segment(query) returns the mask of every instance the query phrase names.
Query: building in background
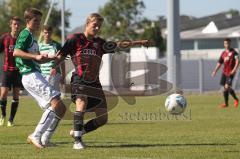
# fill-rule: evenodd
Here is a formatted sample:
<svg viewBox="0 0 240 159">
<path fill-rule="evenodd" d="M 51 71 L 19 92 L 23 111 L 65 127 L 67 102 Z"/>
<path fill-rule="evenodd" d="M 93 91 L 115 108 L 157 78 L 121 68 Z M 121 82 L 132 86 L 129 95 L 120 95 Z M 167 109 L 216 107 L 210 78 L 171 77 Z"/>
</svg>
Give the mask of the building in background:
<svg viewBox="0 0 240 159">
<path fill-rule="evenodd" d="M 240 27 L 240 16 L 239 11 L 231 10 L 231 11 L 219 13 L 218 14 L 197 18 L 186 16 L 180 16 L 180 26 L 181 34 L 180 32 L 181 42 L 181 51 L 182 59 L 196 59 L 200 58 L 209 59 L 214 59 L 218 58 L 223 48 L 223 42 L 224 38 L 228 38 L 232 39 L 232 47 L 239 49 Z M 166 20 L 164 17 L 160 17 L 160 22 L 163 33 L 167 34 L 166 27 Z"/>
</svg>

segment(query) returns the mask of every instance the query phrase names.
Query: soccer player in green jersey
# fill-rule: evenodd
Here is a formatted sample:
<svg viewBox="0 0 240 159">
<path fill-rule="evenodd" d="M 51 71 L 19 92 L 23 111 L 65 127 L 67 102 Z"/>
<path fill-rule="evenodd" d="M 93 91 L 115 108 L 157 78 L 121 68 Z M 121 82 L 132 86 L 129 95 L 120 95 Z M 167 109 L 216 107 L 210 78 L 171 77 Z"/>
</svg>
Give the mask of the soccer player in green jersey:
<svg viewBox="0 0 240 159">
<path fill-rule="evenodd" d="M 42 15 L 41 11 L 37 9 L 33 8 L 28 8 L 24 13 L 24 18 L 26 22 L 26 28 L 21 31 L 19 36 L 17 40 L 13 55 L 16 57 L 16 65 L 19 69 L 22 76 L 22 84 L 29 94 L 33 96 L 43 110 L 45 110 L 35 130 L 32 134 L 28 136 L 28 141 L 38 148 L 43 148 L 48 145 L 50 138 L 54 132 L 60 120 L 64 115 L 66 109 L 60 98 L 60 92 L 55 90 L 46 80 L 42 75 L 40 70 L 39 63 L 49 62 L 55 58 L 46 56 L 48 55 L 43 55 L 39 54 L 39 48 L 33 34 L 39 29 Z"/>
<path fill-rule="evenodd" d="M 63 62 L 61 65 L 61 70 L 59 67 L 55 69 L 52 68 L 54 63 L 54 61 L 49 61 L 51 62 L 44 63 L 40 65 L 40 67 L 42 74 L 47 81 L 56 89 L 54 90 L 60 91 L 60 83 L 63 84 L 64 84 L 65 74 L 65 67 Z M 46 24 L 43 28 L 42 33 L 43 37 L 43 41 L 39 43 L 39 48 L 40 54 L 45 54 L 49 56 L 55 56 L 57 53 L 61 48 L 61 44 L 53 40 L 52 39 L 52 27 L 47 25 Z"/>
</svg>

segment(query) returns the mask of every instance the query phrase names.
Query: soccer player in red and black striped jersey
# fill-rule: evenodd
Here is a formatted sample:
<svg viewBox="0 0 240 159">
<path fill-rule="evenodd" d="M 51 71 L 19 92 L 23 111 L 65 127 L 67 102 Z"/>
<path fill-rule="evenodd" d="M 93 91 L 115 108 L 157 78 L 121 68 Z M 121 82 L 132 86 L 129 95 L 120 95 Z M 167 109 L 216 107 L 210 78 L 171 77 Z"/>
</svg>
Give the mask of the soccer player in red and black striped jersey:
<svg viewBox="0 0 240 159">
<path fill-rule="evenodd" d="M 8 33 L 4 33 L 0 38 L 0 52 L 3 52 L 4 56 L 3 57 L 3 72 L 2 76 L 1 95 L 0 103 L 2 114 L 2 115 L 0 119 L 0 126 L 4 125 L 6 115 L 6 111 L 7 99 L 8 92 L 12 87 L 13 89 L 13 100 L 12 100 L 10 116 L 8 121 L 7 126 L 13 126 L 13 122 L 15 115 L 17 111 L 19 100 L 19 92 L 21 88 L 23 88 L 21 81 L 21 76 L 18 69 L 15 64 L 15 58 L 13 57 L 13 53 L 16 40 L 20 30 L 20 25 L 21 21 L 19 17 L 15 16 L 10 19 L 10 23 L 9 23 L 11 30 L 12 31 Z"/>
<path fill-rule="evenodd" d="M 89 132 L 93 131 L 107 123 L 108 117 L 107 108 L 107 104 L 106 100 L 101 84 L 99 80 L 99 75 L 100 65 L 102 60 L 102 56 L 106 53 L 114 53 L 114 51 L 110 48 L 116 44 L 110 43 L 107 46 L 105 40 L 97 36 L 100 30 L 102 24 L 104 20 L 100 15 L 96 13 L 91 13 L 87 19 L 84 33 L 77 33 L 70 36 L 65 43 L 63 47 L 58 54 L 57 59 L 55 65 L 56 66 L 68 55 L 70 55 L 75 68 L 75 72 L 73 72 L 71 80 L 71 96 L 72 100 L 76 105 L 76 110 L 74 113 L 74 131 L 73 135 L 75 139 L 73 149 L 81 149 L 85 147 L 82 141 L 82 135 Z M 85 124 L 83 122 L 84 112 L 90 111 L 95 113 L 97 117 L 89 121 Z M 125 43 L 130 46 L 138 43 L 139 42 L 131 43 Z M 145 43 L 141 43 L 139 44 L 145 45 Z"/>
<path fill-rule="evenodd" d="M 76 103 L 76 110 L 74 114 L 74 133 L 75 141 L 73 149 L 80 149 L 84 148 L 84 144 L 82 142 L 82 137 L 83 133 L 87 133 L 94 130 L 103 125 L 107 122 L 108 117 L 107 110 L 107 105 L 105 97 L 99 79 L 99 70 L 101 62 L 102 57 L 105 52 L 102 47 L 105 42 L 102 38 L 96 36 L 100 29 L 103 21 L 103 18 L 99 14 L 95 13 L 90 15 L 87 19 L 85 31 L 84 33 L 77 33 L 70 36 L 65 43 L 63 47 L 60 51 L 60 55 L 63 57 L 70 55 L 75 68 L 75 71 L 72 76 L 71 81 L 71 97 L 73 102 Z M 91 120 L 84 125 L 83 124 L 84 111 L 92 111 L 96 113 L 97 118 Z M 92 89 L 95 93 L 90 97 Z"/>
<path fill-rule="evenodd" d="M 222 108 L 224 108 L 228 107 L 228 97 L 230 93 L 233 98 L 234 98 L 234 105 L 237 109 L 238 105 L 238 101 L 239 101 L 235 93 L 235 92 L 231 86 L 232 86 L 232 82 L 233 80 L 239 64 L 239 56 L 237 52 L 232 48 L 231 47 L 231 39 L 228 38 L 224 39 L 224 46 L 225 50 L 222 53 L 215 68 L 212 73 L 212 77 L 214 77 L 221 66 L 222 65 L 224 65 L 221 78 L 220 83 L 224 88 L 223 94 L 225 103 L 219 106 Z"/>
</svg>

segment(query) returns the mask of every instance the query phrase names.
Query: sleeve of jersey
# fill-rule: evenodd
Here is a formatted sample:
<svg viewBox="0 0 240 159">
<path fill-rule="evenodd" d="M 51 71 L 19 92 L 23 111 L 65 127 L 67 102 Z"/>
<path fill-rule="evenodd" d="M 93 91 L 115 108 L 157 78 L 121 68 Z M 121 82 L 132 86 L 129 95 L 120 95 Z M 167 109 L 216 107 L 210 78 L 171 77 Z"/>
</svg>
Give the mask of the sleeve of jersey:
<svg viewBox="0 0 240 159">
<path fill-rule="evenodd" d="M 0 38 L 0 53 L 4 51 L 4 41 L 5 35 L 2 35 Z"/>
<path fill-rule="evenodd" d="M 224 61 L 222 57 L 222 53 L 218 61 L 218 63 L 222 64 Z"/>
<path fill-rule="evenodd" d="M 16 42 L 15 49 L 19 49 L 25 51 L 29 48 L 30 43 L 31 39 L 29 38 L 31 38 L 28 32 L 24 31 L 22 31 L 18 37 Z"/>
<path fill-rule="evenodd" d="M 67 39 L 63 46 L 60 50 L 61 55 L 65 57 L 68 55 L 72 55 L 70 54 L 73 53 L 74 49 L 74 45 L 75 43 L 73 38 L 68 38 L 70 39 Z"/>
<path fill-rule="evenodd" d="M 103 52 L 103 54 L 106 54 L 115 53 L 115 48 L 116 50 L 117 44 L 114 42 L 107 42 L 103 39 L 101 39 L 101 43 Z"/>
<path fill-rule="evenodd" d="M 234 51 L 234 58 L 239 60 L 239 55 L 237 51 Z"/>
</svg>

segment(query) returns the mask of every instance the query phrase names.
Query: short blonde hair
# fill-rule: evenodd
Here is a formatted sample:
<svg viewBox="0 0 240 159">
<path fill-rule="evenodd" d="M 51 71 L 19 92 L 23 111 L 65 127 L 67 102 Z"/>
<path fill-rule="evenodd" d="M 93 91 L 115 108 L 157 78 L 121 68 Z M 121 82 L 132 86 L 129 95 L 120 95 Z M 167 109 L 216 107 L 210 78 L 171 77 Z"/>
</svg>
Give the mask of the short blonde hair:
<svg viewBox="0 0 240 159">
<path fill-rule="evenodd" d="M 100 14 L 96 13 L 94 13 L 90 14 L 87 18 L 86 23 L 86 26 L 89 22 L 96 21 L 101 22 L 101 24 L 104 20 L 104 19 Z"/>
</svg>

